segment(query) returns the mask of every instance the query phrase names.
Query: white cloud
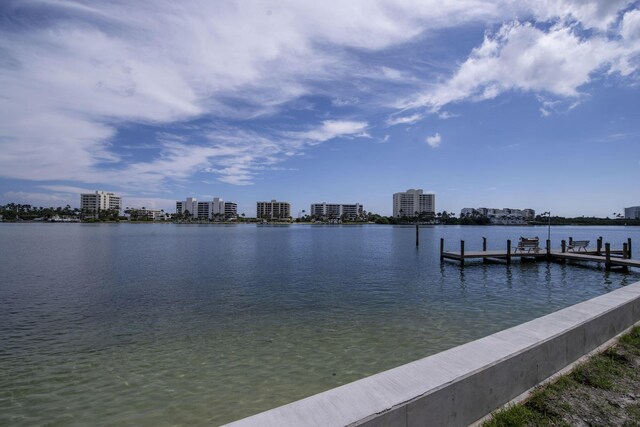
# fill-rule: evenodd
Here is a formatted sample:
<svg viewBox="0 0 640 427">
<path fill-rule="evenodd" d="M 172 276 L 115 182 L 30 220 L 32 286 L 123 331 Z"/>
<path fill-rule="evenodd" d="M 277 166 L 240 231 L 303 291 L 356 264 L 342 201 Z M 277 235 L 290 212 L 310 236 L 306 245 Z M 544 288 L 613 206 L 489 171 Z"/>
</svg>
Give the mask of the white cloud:
<svg viewBox="0 0 640 427">
<path fill-rule="evenodd" d="M 306 131 L 296 132 L 288 132 L 287 135 L 292 138 L 297 139 L 306 140 L 314 142 L 323 142 L 339 136 L 369 136 L 365 133 L 368 125 L 366 122 L 356 121 L 325 120 L 320 127 Z"/>
<path fill-rule="evenodd" d="M 525 7 L 529 9 L 538 20 L 552 20 L 558 18 L 569 22 L 573 20 L 577 21 L 587 28 L 593 28 L 601 30 L 607 30 L 616 20 L 620 11 L 633 2 L 632 0 L 594 0 L 590 1 L 580 0 L 535 0 L 526 3 Z"/>
<path fill-rule="evenodd" d="M 402 116 L 394 117 L 396 116 L 389 117 L 386 121 L 387 126 L 393 126 L 401 124 L 411 124 L 415 123 L 419 121 L 424 117 L 422 114 L 417 113 L 407 116 Z"/>
<path fill-rule="evenodd" d="M 335 120 L 298 134 L 298 148 L 290 141 L 297 133 L 264 142 L 255 134 L 256 157 L 246 145 L 238 146 L 196 144 L 183 141 L 158 141 L 158 155 L 150 160 L 132 161 L 111 146 L 120 127 L 132 123 L 159 125 L 202 117 L 247 119 L 276 112 L 282 104 L 313 93 L 321 83 L 341 87 L 363 74 L 382 81 L 411 83 L 423 93 L 407 105 L 437 109 L 451 102 L 492 98 L 507 90 L 546 91 L 559 96 L 576 96 L 595 70 L 606 68 L 626 75 L 636 69 L 631 57 L 639 50 L 631 43 L 638 38 L 638 11 L 627 12 L 621 25 L 622 42 L 616 43 L 599 35 L 582 40 L 566 23 L 577 19 L 585 28 L 611 28 L 627 1 L 532 0 L 528 2 L 467 0 L 369 0 L 306 2 L 287 0 L 277 2 L 254 0 L 239 3 L 199 0 L 140 2 L 120 0 L 104 2 L 29 0 L 5 0 L 4 11 L 9 15 L 0 29 L 0 177 L 30 180 L 57 180 L 157 187 L 167 180 L 184 180 L 200 169 L 216 169 L 227 182 L 248 184 L 259 163 L 280 161 L 302 149 L 339 135 L 366 135 L 364 121 Z M 400 68 L 394 61 L 369 67 L 352 52 L 373 52 L 411 41 L 423 33 L 470 23 L 492 24 L 516 18 L 558 20 L 562 23 L 545 32 L 530 25 L 510 24 L 484 42 L 448 81 L 423 92 L 426 82 L 417 81 L 417 74 Z M 336 105 L 361 104 L 359 93 L 331 94 Z M 420 113 L 391 119 L 389 125 L 418 121 Z M 371 92 L 378 87 L 356 83 L 354 91 Z M 438 47 L 434 40 L 423 42 Z"/>
<path fill-rule="evenodd" d="M 157 198 L 147 197 L 141 197 L 124 194 L 122 194 L 123 204 L 124 204 L 123 208 L 129 207 L 134 208 L 139 208 L 144 207 L 148 209 L 163 210 L 167 212 L 175 212 L 176 201 L 172 199 Z"/>
<path fill-rule="evenodd" d="M 426 141 L 428 145 L 434 148 L 436 148 L 440 146 L 442 141 L 441 135 L 438 133 L 435 134 L 426 138 Z"/>
<path fill-rule="evenodd" d="M 628 41 L 632 41 L 640 39 L 640 10 L 636 9 L 628 12 L 624 15 L 622 22 L 621 29 L 620 33 L 624 39 Z"/>
<path fill-rule="evenodd" d="M 425 107 L 435 112 L 446 105 L 464 100 L 479 101 L 494 98 L 505 91 L 514 90 L 536 93 L 546 93 L 559 98 L 577 98 L 580 94 L 580 88 L 589 83 L 594 72 L 601 70 L 627 75 L 633 71 L 629 60 L 640 52 L 640 43 L 628 44 L 601 36 L 581 38 L 572 26 L 556 25 L 546 31 L 527 23 L 514 22 L 505 25 L 494 35 L 486 35 L 483 43 L 472 51 L 450 79 L 441 84 L 433 85 L 429 90 L 401 104 L 403 108 Z M 549 105 L 543 105 L 541 111 L 544 116 L 549 113 Z"/>
<path fill-rule="evenodd" d="M 76 206 L 78 203 L 77 197 L 73 197 L 68 194 L 42 193 L 38 192 L 9 191 L 2 194 L 3 199 L 8 203 L 16 203 L 29 204 L 33 206 L 54 207 L 69 205 Z"/>
<path fill-rule="evenodd" d="M 96 191 L 96 189 L 91 189 L 72 186 L 64 185 L 41 185 L 38 187 L 48 190 L 56 192 L 65 193 L 75 194 L 92 193 Z"/>
</svg>

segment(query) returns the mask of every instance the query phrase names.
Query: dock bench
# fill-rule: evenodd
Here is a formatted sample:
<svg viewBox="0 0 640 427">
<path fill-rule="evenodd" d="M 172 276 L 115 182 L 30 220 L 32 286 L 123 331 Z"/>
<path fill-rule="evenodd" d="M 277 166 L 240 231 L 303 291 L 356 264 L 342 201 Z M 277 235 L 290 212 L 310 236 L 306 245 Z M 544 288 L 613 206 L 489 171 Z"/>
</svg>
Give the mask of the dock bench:
<svg viewBox="0 0 640 427">
<path fill-rule="evenodd" d="M 540 249 L 539 246 L 539 241 L 538 237 L 532 238 L 521 237 L 518 242 L 518 244 L 513 253 L 524 252 L 530 253 L 531 252 L 538 253 Z"/>
<path fill-rule="evenodd" d="M 578 252 L 582 249 L 585 253 L 587 250 L 587 248 L 590 242 L 589 240 L 575 240 L 571 242 L 570 242 L 567 248 L 567 251 Z"/>
</svg>

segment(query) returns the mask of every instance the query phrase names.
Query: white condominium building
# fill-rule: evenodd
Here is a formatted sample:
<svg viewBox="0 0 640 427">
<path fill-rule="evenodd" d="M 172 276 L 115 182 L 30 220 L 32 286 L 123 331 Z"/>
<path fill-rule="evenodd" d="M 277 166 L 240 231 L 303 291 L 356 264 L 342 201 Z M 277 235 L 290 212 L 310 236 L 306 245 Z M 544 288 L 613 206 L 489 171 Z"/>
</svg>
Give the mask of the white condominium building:
<svg viewBox="0 0 640 427">
<path fill-rule="evenodd" d="M 225 202 L 224 205 L 224 213 L 225 217 L 237 217 L 237 204 L 232 202 Z"/>
<path fill-rule="evenodd" d="M 400 217 L 404 216 L 411 217 L 424 213 L 435 214 L 435 194 L 423 194 L 423 189 L 410 189 L 405 192 L 400 192 L 393 194 L 393 217 Z"/>
<path fill-rule="evenodd" d="M 264 219 L 289 219 L 291 215 L 290 214 L 290 204 L 287 202 L 279 202 L 275 200 L 271 200 L 270 202 L 257 202 L 256 209 L 256 217 Z"/>
<path fill-rule="evenodd" d="M 100 191 L 96 191 L 95 193 L 80 194 L 80 207 L 85 212 L 96 212 L 106 210 L 114 210 L 120 212 L 122 209 L 122 198 L 113 193 Z"/>
<path fill-rule="evenodd" d="M 323 202 L 324 203 L 317 203 L 311 204 L 310 215 L 318 217 L 333 218 L 339 219 L 344 218 L 355 218 L 363 214 L 363 207 L 360 203 L 350 204 L 335 204 Z"/>
<path fill-rule="evenodd" d="M 207 219 L 209 220 L 220 217 L 225 217 L 228 211 L 233 212 L 233 216 L 235 216 L 237 211 L 237 206 L 235 203 L 227 202 L 226 203 L 220 198 L 215 197 L 212 201 L 203 202 L 199 202 L 194 198 L 188 198 L 184 201 L 176 201 L 176 213 L 179 214 L 185 215 L 189 214 L 192 218 L 203 219 Z"/>
<path fill-rule="evenodd" d="M 198 208 L 197 203 L 197 199 L 193 198 L 188 198 L 184 201 L 176 201 L 176 214 L 189 215 L 196 217 Z"/>
<path fill-rule="evenodd" d="M 492 223 L 506 224 L 519 223 L 529 220 L 535 220 L 535 210 L 531 209 L 497 208 L 486 208 L 482 207 L 480 208 L 463 208 L 460 213 L 460 217 L 479 215 L 488 217 Z"/>
<path fill-rule="evenodd" d="M 635 206 L 631 207 L 625 208 L 625 219 L 640 219 L 640 206 Z"/>
</svg>

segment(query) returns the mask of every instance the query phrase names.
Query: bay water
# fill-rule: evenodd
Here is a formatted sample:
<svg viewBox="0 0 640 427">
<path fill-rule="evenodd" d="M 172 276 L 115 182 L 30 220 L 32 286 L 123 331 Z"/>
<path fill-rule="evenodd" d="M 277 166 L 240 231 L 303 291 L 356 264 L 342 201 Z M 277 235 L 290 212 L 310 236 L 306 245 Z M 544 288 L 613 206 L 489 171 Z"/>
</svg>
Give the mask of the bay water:
<svg viewBox="0 0 640 427">
<path fill-rule="evenodd" d="M 138 224 L 1 224 L 0 229 L 0 425 L 150 425 L 220 425 L 406 363 L 521 323 L 640 280 L 639 270 L 623 273 L 591 265 L 514 261 L 511 265 L 470 262 L 464 269 L 454 262 L 439 262 L 439 240 L 444 237 L 447 249 L 457 249 L 462 238 L 468 250 L 480 250 L 483 236 L 488 238 L 489 249 L 505 249 L 507 239 L 534 236 L 546 241 L 547 227 L 511 227 L 438 226 L 420 228 L 420 247 L 415 246 L 415 228 L 377 225 L 347 226 L 286 226 Z M 599 235 L 618 249 L 630 237 L 640 247 L 639 227 L 551 227 L 551 239 L 557 247 L 561 239 L 589 239 L 592 247 Z"/>
</svg>

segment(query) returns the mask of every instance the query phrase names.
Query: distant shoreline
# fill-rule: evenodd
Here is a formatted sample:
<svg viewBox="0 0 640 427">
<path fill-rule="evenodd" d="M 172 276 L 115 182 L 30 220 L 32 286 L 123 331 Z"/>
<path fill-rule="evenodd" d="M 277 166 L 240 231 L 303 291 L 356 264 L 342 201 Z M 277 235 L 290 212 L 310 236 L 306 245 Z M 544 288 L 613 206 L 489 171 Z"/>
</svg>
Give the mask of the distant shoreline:
<svg viewBox="0 0 640 427">
<path fill-rule="evenodd" d="M 3 220 L 0 224 L 94 224 L 165 224 L 188 225 L 235 225 L 274 226 L 296 225 L 319 226 L 343 226 L 384 225 L 410 227 L 415 227 L 416 223 L 380 224 L 373 222 L 357 222 L 339 223 L 303 222 L 271 222 L 263 223 L 255 221 L 242 221 L 238 222 L 234 221 L 222 222 L 187 222 L 165 221 L 68 221 L 45 221 L 23 220 L 19 221 L 11 220 Z M 582 227 L 605 226 L 628 227 L 640 227 L 640 220 L 629 220 L 623 223 L 618 222 L 596 223 L 553 223 L 549 224 L 543 223 L 511 224 L 440 224 L 418 223 L 419 227 L 448 226 L 475 227 L 544 227 L 548 226 L 557 227 L 565 226 Z"/>
</svg>

